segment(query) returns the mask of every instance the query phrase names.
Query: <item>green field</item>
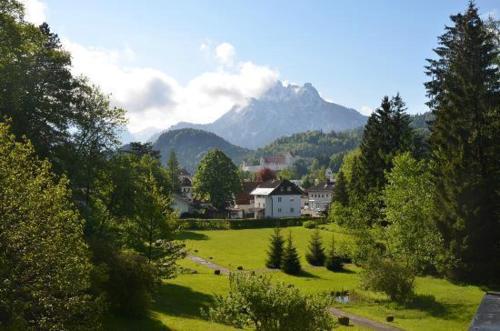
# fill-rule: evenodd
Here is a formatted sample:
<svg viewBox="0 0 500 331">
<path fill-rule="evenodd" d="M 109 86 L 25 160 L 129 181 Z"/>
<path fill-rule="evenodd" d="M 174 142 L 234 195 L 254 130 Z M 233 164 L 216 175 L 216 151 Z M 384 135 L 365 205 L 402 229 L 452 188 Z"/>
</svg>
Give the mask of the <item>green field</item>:
<svg viewBox="0 0 500 331">
<path fill-rule="evenodd" d="M 186 231 L 179 236 L 185 240 L 191 253 L 233 270 L 240 266 L 247 270 L 255 270 L 269 273 L 273 279 L 296 285 L 305 293 L 329 292 L 335 290 L 355 290 L 359 299 L 347 305 L 338 305 L 341 309 L 383 322 L 388 314 L 395 316 L 394 324 L 406 330 L 466 330 L 483 294 L 482 290 L 474 286 L 457 286 L 445 280 L 428 277 L 416 278 L 416 300 L 412 305 L 404 307 L 396 305 L 380 294 L 361 290 L 359 286 L 359 268 L 349 264 L 344 272 L 330 272 L 324 268 L 309 266 L 306 262 L 304 256 L 309 238 L 313 230 L 297 227 L 284 229 L 285 236 L 291 231 L 296 245 L 301 256 L 304 273 L 299 276 L 288 276 L 279 271 L 275 272 L 268 272 L 264 266 L 269 237 L 274 229 L 223 230 L 219 231 Z M 214 294 L 224 294 L 228 287 L 227 276 L 215 276 L 212 270 L 199 266 L 185 259 L 181 264 L 186 267 L 194 270 L 198 273 L 185 274 L 164 283 L 158 295 L 149 319 L 138 321 L 132 321 L 113 318 L 108 320 L 106 328 L 112 330 L 234 330 L 229 327 L 208 322 L 200 315 L 200 309 L 209 305 Z M 329 242 L 333 229 L 337 245 L 350 240 L 350 236 L 338 228 L 330 226 L 328 231 L 320 231 L 325 242 Z M 357 330 L 350 326 L 348 330 Z"/>
</svg>

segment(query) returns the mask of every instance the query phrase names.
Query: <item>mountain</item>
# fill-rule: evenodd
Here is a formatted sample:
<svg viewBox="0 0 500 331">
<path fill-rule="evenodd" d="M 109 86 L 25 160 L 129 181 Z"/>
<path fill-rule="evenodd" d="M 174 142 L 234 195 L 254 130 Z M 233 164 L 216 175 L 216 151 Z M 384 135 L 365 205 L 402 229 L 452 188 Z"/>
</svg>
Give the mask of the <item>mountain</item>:
<svg viewBox="0 0 500 331">
<path fill-rule="evenodd" d="M 252 98 L 247 105 L 243 107 L 236 106 L 214 122 L 209 124 L 195 124 L 182 122 L 169 129 L 194 128 L 215 133 L 233 144 L 253 149 L 264 146 L 280 137 L 313 130 L 332 131 L 342 131 L 356 128 L 362 126 L 366 123 L 367 118 L 355 110 L 340 105 L 325 101 L 311 84 L 307 83 L 302 86 L 292 85 L 285 86 L 279 81 L 259 98 Z"/>
<path fill-rule="evenodd" d="M 231 158 L 236 165 L 239 165 L 243 159 L 250 151 L 250 150 L 234 145 L 213 133 L 195 129 L 185 128 L 187 129 L 170 130 L 162 133 L 154 143 L 153 148 L 161 152 L 161 159 L 163 164 L 166 164 L 171 150 L 175 150 L 179 163 L 187 170 L 192 173 L 196 170 L 198 163 L 209 150 L 217 148 L 224 152 L 227 156 Z"/>
<path fill-rule="evenodd" d="M 118 135 L 119 140 L 123 144 L 127 144 L 131 142 L 152 142 L 156 140 L 159 136 L 162 130 L 157 128 L 149 127 L 140 131 L 133 133 L 125 127 L 119 130 Z"/>
</svg>

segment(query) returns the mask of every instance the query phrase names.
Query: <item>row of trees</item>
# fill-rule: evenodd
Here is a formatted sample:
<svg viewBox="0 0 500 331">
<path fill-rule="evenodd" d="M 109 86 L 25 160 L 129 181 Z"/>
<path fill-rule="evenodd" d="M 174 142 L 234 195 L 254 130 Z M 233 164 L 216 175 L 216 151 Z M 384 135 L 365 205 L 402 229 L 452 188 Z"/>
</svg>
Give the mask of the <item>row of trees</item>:
<svg viewBox="0 0 500 331">
<path fill-rule="evenodd" d="M 404 104 L 399 94 L 392 98 L 384 97 L 380 106 L 370 117 L 364 131 L 360 148 L 346 155 L 338 176 L 330 216 L 334 221 L 345 224 L 357 230 L 365 243 L 369 243 L 380 256 L 376 257 L 359 254 L 360 261 L 373 266 L 368 260 L 378 258 L 380 265 L 389 263 L 403 267 L 397 270 L 409 270 L 413 273 L 439 273 L 455 280 L 492 284 L 498 281 L 500 270 L 500 163 L 498 158 L 500 145 L 500 101 L 499 36 L 495 23 L 484 23 L 472 2 L 465 12 L 450 17 L 453 23 L 439 39 L 439 46 L 435 49 L 438 59 L 428 60 L 427 73 L 431 79 L 426 85 L 434 120 L 430 124 L 430 136 L 428 142 L 422 142 L 410 127 Z"/>
<path fill-rule="evenodd" d="M 0 1 L 0 152 L 0 298 L 0 328 L 15 329 L 98 329 L 102 312 L 108 309 L 128 314 L 145 313 L 153 291 L 161 277 L 172 277 L 175 273 L 175 261 L 184 254 L 183 244 L 173 240 L 177 228 L 175 215 L 171 209 L 170 193 L 176 189 L 168 170 L 162 167 L 157 154 L 147 145 L 137 145 L 125 153 L 118 150 L 118 132 L 125 123 L 124 110 L 110 106 L 109 99 L 83 78 L 71 75 L 71 55 L 64 51 L 57 35 L 45 23 L 38 27 L 24 21 L 23 5 L 14 0 Z"/>
</svg>

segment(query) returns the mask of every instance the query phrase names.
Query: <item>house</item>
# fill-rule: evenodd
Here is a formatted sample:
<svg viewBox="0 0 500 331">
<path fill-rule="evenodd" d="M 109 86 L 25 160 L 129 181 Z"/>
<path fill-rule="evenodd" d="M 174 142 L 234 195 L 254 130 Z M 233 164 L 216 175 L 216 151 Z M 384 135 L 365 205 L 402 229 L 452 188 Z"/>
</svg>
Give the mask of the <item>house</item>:
<svg viewBox="0 0 500 331">
<path fill-rule="evenodd" d="M 193 201 L 193 192 L 192 177 L 190 173 L 186 170 L 182 168 L 179 172 L 179 178 L 181 185 L 181 192 L 182 196 L 183 196 L 191 202 Z"/>
<path fill-rule="evenodd" d="M 333 171 L 329 168 L 328 167 L 325 171 L 325 176 L 327 180 L 328 181 L 333 182 L 335 178 L 333 177 L 335 177 Z"/>
<path fill-rule="evenodd" d="M 254 196 L 251 195 L 251 193 L 261 182 L 248 181 L 242 183 L 242 191 L 235 195 L 234 203 L 233 207 L 229 209 L 230 214 L 230 218 L 245 218 L 254 217 Z"/>
<path fill-rule="evenodd" d="M 243 162 L 242 166 L 242 170 L 254 173 L 259 171 L 265 168 L 275 171 L 280 171 L 291 167 L 298 158 L 291 153 L 289 151 L 288 153 L 270 156 L 265 156 L 260 158 L 258 165 L 250 165 L 245 162 Z"/>
<path fill-rule="evenodd" d="M 190 214 L 195 213 L 196 209 L 193 205 L 192 201 L 190 201 L 185 197 L 181 195 L 177 194 L 172 194 L 172 202 L 171 206 L 174 211 L 180 216 L 184 215 L 185 214 Z"/>
<path fill-rule="evenodd" d="M 251 193 L 254 198 L 254 206 L 255 218 L 272 218 L 295 217 L 300 217 L 301 213 L 301 196 L 303 192 L 299 187 L 288 180 L 269 180 L 258 185 Z"/>
<path fill-rule="evenodd" d="M 334 184 L 328 180 L 326 183 L 321 183 L 312 187 L 308 189 L 308 204 L 310 212 L 314 215 L 318 216 L 323 213 L 327 211 L 332 200 L 333 196 L 333 190 Z"/>
</svg>

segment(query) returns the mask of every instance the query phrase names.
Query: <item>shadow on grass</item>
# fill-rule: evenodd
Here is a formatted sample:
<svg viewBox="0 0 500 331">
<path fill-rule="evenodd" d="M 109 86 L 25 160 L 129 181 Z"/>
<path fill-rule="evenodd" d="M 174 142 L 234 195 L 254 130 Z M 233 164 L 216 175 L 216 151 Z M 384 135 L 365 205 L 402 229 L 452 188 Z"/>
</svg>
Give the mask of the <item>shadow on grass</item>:
<svg viewBox="0 0 500 331">
<path fill-rule="evenodd" d="M 171 316 L 201 318 L 200 308 L 206 309 L 212 303 L 213 297 L 209 295 L 200 292 L 194 291 L 191 288 L 174 284 L 162 284 L 162 285 L 155 297 L 155 302 L 153 306 L 153 310 Z"/>
<path fill-rule="evenodd" d="M 295 275 L 296 277 L 307 278 L 313 278 L 317 279 L 321 278 L 317 276 L 304 270 L 300 270 L 302 271 L 297 275 Z"/>
<path fill-rule="evenodd" d="M 448 312 L 447 307 L 443 304 L 437 301 L 433 295 L 423 295 L 419 294 L 414 296 L 410 302 L 405 305 L 405 308 L 421 310 L 426 312 L 436 317 L 441 317 L 445 316 Z"/>
<path fill-rule="evenodd" d="M 130 318 L 118 316 L 110 316 L 105 319 L 103 324 L 104 330 L 117 331 L 133 331 L 140 330 L 163 331 L 174 331 L 169 328 L 160 321 L 156 319 L 152 316 L 148 316 L 140 319 L 134 318 Z"/>
<path fill-rule="evenodd" d="M 190 231 L 183 231 L 176 235 L 178 241 L 179 240 L 208 240 L 208 236 L 204 234 L 194 232 Z"/>
</svg>

